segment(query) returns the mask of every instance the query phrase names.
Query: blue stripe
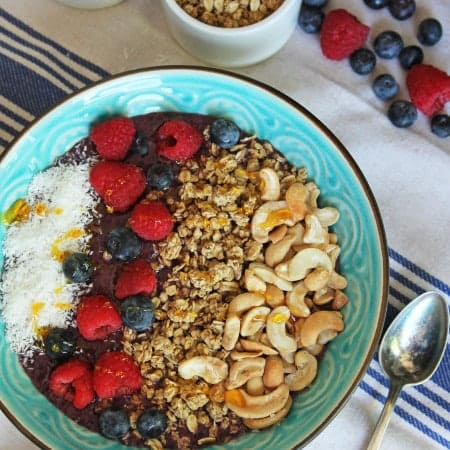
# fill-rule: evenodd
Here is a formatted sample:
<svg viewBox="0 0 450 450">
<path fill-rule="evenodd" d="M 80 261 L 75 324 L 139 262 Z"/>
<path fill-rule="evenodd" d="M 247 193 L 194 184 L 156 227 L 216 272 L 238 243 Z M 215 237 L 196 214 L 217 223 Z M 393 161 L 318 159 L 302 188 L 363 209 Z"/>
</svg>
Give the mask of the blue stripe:
<svg viewBox="0 0 450 450">
<path fill-rule="evenodd" d="M 425 385 L 420 385 L 414 386 L 415 391 L 416 390 L 444 409 L 448 411 L 450 411 L 450 402 L 447 401 L 443 398 L 434 392 L 432 391 L 424 384 Z"/>
<path fill-rule="evenodd" d="M 418 400 L 410 395 L 406 390 L 403 390 L 400 395 L 402 399 L 418 410 L 439 425 L 449 430 L 450 430 L 450 422 L 432 410 L 428 407 L 424 405 Z M 367 373 L 378 382 L 387 388 L 389 386 L 389 382 L 382 374 L 370 367 L 369 366 Z"/>
<path fill-rule="evenodd" d="M 20 116 L 15 113 L 3 105 L 0 104 L 0 112 L 4 113 L 4 114 L 12 119 L 16 122 L 21 124 L 21 125 L 25 126 L 29 123 L 27 120 Z"/>
<path fill-rule="evenodd" d="M 9 37 L 15 41 L 29 48 L 38 52 L 46 57 L 53 62 L 67 73 L 80 81 L 84 84 L 88 84 L 93 81 L 77 72 L 70 67 L 63 63 L 56 57 L 52 54 L 45 50 L 23 39 L 19 36 L 4 28 L 0 26 L 0 32 Z"/>
<path fill-rule="evenodd" d="M 404 409 L 397 405 L 394 409 L 396 414 L 407 422 L 415 427 L 419 430 L 424 434 L 428 436 L 435 441 L 447 448 L 450 448 L 450 441 L 446 439 L 439 434 L 422 423 L 405 411 Z M 366 382 L 362 381 L 359 386 L 368 394 L 377 400 L 381 403 L 385 402 L 386 398 L 381 394 L 370 386 Z"/>
<path fill-rule="evenodd" d="M 77 87 L 68 81 L 61 75 L 49 66 L 38 59 L 0 40 L 0 46 L 18 55 L 35 64 L 40 67 L 67 86 L 71 90 L 73 91 L 77 90 Z"/>
<path fill-rule="evenodd" d="M 408 288 L 409 289 L 419 295 L 420 294 L 424 292 L 424 289 L 401 274 L 394 269 L 390 268 L 389 273 L 390 271 L 390 277 L 398 281 Z"/>
<path fill-rule="evenodd" d="M 46 37 L 15 17 L 6 12 L 3 8 L 0 8 L 0 17 L 2 17 L 14 25 L 27 33 L 34 38 L 52 47 L 58 51 L 65 55 L 70 59 L 86 68 L 95 73 L 101 77 L 105 77 L 109 75 L 109 73 L 91 62 L 80 57 L 74 53 L 63 47 L 52 40 Z"/>
<path fill-rule="evenodd" d="M 18 131 L 10 126 L 3 122 L 0 122 L 0 128 L 2 129 L 13 136 L 14 137 L 18 132 Z"/>
<path fill-rule="evenodd" d="M 389 256 L 397 262 L 405 267 L 409 270 L 440 290 L 446 294 L 450 296 L 450 286 L 445 283 L 427 272 L 391 248 L 388 249 Z"/>
<path fill-rule="evenodd" d="M 7 147 L 9 143 L 7 141 L 0 137 L 0 146 L 3 146 L 1 147 L 5 148 Z"/>
<path fill-rule="evenodd" d="M 3 69 L 0 77 L 0 93 L 7 98 L 13 103 L 35 116 L 40 116 L 52 106 L 67 96 L 66 92 L 57 87 L 48 80 L 0 53 L 0 67 Z"/>
<path fill-rule="evenodd" d="M 389 295 L 390 295 L 398 300 L 405 305 L 407 305 L 412 299 L 398 291 L 397 289 L 391 286 L 389 286 Z"/>
</svg>

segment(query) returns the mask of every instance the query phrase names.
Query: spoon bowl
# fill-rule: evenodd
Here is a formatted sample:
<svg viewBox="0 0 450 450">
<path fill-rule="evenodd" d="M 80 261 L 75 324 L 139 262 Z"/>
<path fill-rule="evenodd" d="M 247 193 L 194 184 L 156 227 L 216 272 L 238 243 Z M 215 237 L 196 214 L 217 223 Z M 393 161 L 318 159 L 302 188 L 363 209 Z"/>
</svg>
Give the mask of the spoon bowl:
<svg viewBox="0 0 450 450">
<path fill-rule="evenodd" d="M 378 449 L 380 445 L 396 401 L 403 387 L 407 385 L 415 385 L 423 383 L 431 377 L 439 365 L 446 347 L 449 322 L 448 308 L 445 300 L 438 293 L 431 291 L 422 294 L 406 306 L 398 315 L 387 329 L 380 344 L 379 357 L 380 365 L 390 380 L 390 388 L 386 403 L 368 446 L 368 450 Z"/>
</svg>

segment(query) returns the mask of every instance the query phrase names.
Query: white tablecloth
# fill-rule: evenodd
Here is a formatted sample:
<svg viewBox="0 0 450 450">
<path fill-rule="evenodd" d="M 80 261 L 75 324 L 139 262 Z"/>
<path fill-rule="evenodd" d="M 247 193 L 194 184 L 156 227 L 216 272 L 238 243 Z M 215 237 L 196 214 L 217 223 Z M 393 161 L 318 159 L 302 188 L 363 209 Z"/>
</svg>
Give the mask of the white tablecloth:
<svg viewBox="0 0 450 450">
<path fill-rule="evenodd" d="M 450 293 L 450 138 L 441 139 L 431 134 L 427 117 L 421 116 L 409 130 L 392 127 L 386 116 L 386 105 L 374 97 L 370 87 L 370 77 L 353 74 L 347 61 L 333 62 L 322 57 L 317 35 L 307 35 L 298 27 L 286 46 L 276 55 L 263 63 L 235 71 L 272 85 L 305 106 L 331 129 L 347 148 L 360 166 L 376 197 L 383 218 L 388 240 L 391 271 L 388 318 L 392 318 L 407 302 L 423 291 L 433 289 L 448 297 Z M 86 11 L 69 8 L 51 0 L 0 0 L 0 151 L 31 120 L 69 93 L 108 74 L 141 67 L 175 64 L 205 65 L 186 53 L 173 41 L 166 27 L 159 2 L 155 0 L 126 0 L 117 6 L 97 11 Z M 450 448 L 450 353 L 448 349 L 439 371 L 424 386 L 407 388 L 402 395 L 383 444 L 383 449 L 429 449 Z M 365 377 L 347 404 L 327 428 L 307 446 L 307 450 L 334 449 L 356 450 L 364 448 L 380 412 L 387 392 L 387 382 L 374 358 Z M 386 10 L 374 11 L 367 8 L 362 0 L 330 0 L 327 9 L 345 7 L 372 28 L 369 43 L 378 32 L 388 29 L 399 30 L 407 44 L 416 44 L 415 32 L 420 19 L 433 16 L 441 20 L 445 34 L 437 46 L 425 49 L 425 62 L 450 73 L 450 5 L 448 1 L 432 2 L 419 1 L 415 17 L 403 22 L 395 21 Z M 37 448 L 26 438 L 0 412 L 0 450 L 29 450 Z M 376 73 L 389 72 L 396 76 L 402 87 L 402 95 L 407 98 L 404 82 L 405 74 L 396 60 L 378 60 Z M 40 80 L 30 86 L 30 80 Z M 450 114 L 450 102 L 445 111 Z"/>
</svg>

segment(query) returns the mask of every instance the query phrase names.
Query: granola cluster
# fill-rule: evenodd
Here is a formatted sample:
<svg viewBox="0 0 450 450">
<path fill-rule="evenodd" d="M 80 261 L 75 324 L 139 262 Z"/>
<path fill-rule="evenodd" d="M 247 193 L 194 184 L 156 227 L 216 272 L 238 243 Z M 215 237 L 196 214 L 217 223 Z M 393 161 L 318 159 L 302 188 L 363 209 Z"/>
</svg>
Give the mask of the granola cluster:
<svg viewBox="0 0 450 450">
<path fill-rule="evenodd" d="M 191 16 L 198 19 L 207 24 L 227 28 L 233 28 L 245 26 L 259 22 L 274 12 L 283 2 L 283 0 L 176 0 L 179 5 Z"/>
<path fill-rule="evenodd" d="M 246 137 L 230 150 L 224 150 L 211 143 L 209 148 L 197 158 L 185 161 L 178 175 L 179 187 L 164 197 L 176 221 L 176 227 L 169 237 L 158 245 L 159 256 L 154 268 L 165 275 L 165 280 L 157 297 L 153 299 L 156 312 L 156 320 L 152 330 L 144 334 L 126 330 L 124 337 L 124 348 L 140 365 L 145 380 L 144 393 L 151 404 L 167 413 L 168 427 L 159 440 L 153 439 L 145 444 L 155 449 L 164 447 L 186 449 L 208 444 L 225 442 L 244 432 L 245 428 L 240 418 L 228 409 L 224 401 L 224 389 L 222 384 L 207 383 L 204 378 L 182 379 L 178 372 L 180 363 L 196 356 L 226 359 L 229 353 L 221 346 L 229 303 L 236 295 L 244 292 L 243 275 L 248 262 L 254 260 L 260 253 L 262 245 L 252 240 L 250 222 L 253 214 L 262 204 L 258 173 L 264 167 L 271 167 L 278 174 L 283 192 L 295 181 L 305 182 L 306 171 L 291 166 L 269 143 L 260 141 L 253 137 Z M 207 127 L 204 140 L 209 143 Z M 155 191 L 154 196 L 163 195 Z"/>
</svg>

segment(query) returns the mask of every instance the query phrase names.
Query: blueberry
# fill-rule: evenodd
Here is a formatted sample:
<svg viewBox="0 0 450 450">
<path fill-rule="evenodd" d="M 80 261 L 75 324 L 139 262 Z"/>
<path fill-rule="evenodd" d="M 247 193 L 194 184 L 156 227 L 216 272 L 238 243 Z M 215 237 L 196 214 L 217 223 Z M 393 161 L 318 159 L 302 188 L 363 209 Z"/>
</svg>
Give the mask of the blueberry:
<svg viewBox="0 0 450 450">
<path fill-rule="evenodd" d="M 415 106 L 410 102 L 405 100 L 395 100 L 390 106 L 388 112 L 388 117 L 393 124 L 397 127 L 401 128 L 405 128 L 410 126 L 414 123 L 417 118 L 417 110 Z"/>
<path fill-rule="evenodd" d="M 320 8 L 313 6 L 309 6 L 305 4 L 302 4 L 298 20 L 299 25 L 304 32 L 313 34 L 319 32 L 321 28 L 325 14 Z"/>
<path fill-rule="evenodd" d="M 65 276 L 71 281 L 75 283 L 86 283 L 90 281 L 92 275 L 93 269 L 91 261 L 88 255 L 81 253 L 76 252 L 69 255 L 63 260 L 62 269 Z"/>
<path fill-rule="evenodd" d="M 442 26 L 439 21 L 433 18 L 427 18 L 420 22 L 418 29 L 417 36 L 420 43 L 427 46 L 431 46 L 437 43 L 441 39 L 442 35 Z"/>
<path fill-rule="evenodd" d="M 232 122 L 228 120 L 224 119 L 217 119 L 211 124 L 210 131 L 211 138 L 212 142 L 225 149 L 231 148 L 239 142 L 240 136 L 240 131 L 238 127 Z"/>
<path fill-rule="evenodd" d="M 144 156 L 148 154 L 149 150 L 149 142 L 147 138 L 141 133 L 137 132 L 134 140 L 131 147 L 131 152 L 137 154 L 141 156 Z"/>
<path fill-rule="evenodd" d="M 150 408 L 143 412 L 139 417 L 136 424 L 139 434 L 145 439 L 152 438 L 156 438 L 162 434 L 165 430 L 167 426 L 167 419 L 165 414 L 155 409 Z"/>
<path fill-rule="evenodd" d="M 328 2 L 328 0 L 303 0 L 302 5 L 313 6 L 318 7 L 320 8 L 325 6 Z"/>
<path fill-rule="evenodd" d="M 437 136 L 443 138 L 450 136 L 450 116 L 445 114 L 439 114 L 432 117 L 431 122 L 431 131 Z"/>
<path fill-rule="evenodd" d="M 151 165 L 147 172 L 147 179 L 149 187 L 155 189 L 163 191 L 169 189 L 173 182 L 175 177 L 175 171 L 173 165 L 169 162 L 158 161 Z"/>
<path fill-rule="evenodd" d="M 399 85 L 392 75 L 388 74 L 382 74 L 377 76 L 373 82 L 372 87 L 374 92 L 376 96 L 382 100 L 387 100 L 391 99 L 397 95 L 399 91 Z"/>
<path fill-rule="evenodd" d="M 398 20 L 405 20 L 409 18 L 414 14 L 416 9 L 416 5 L 415 0 L 390 0 L 388 6 L 389 11 L 394 18 Z"/>
<path fill-rule="evenodd" d="M 154 308 L 152 303 L 149 298 L 143 295 L 135 295 L 128 297 L 121 303 L 120 308 L 124 325 L 136 331 L 144 331 L 148 329 L 152 326 L 154 319 Z"/>
<path fill-rule="evenodd" d="M 401 37 L 397 32 L 393 31 L 384 31 L 377 35 L 374 41 L 374 49 L 377 55 L 382 58 L 387 59 L 391 59 L 399 55 L 403 47 L 403 41 Z"/>
<path fill-rule="evenodd" d="M 374 9 L 381 9 L 387 6 L 388 5 L 390 0 L 364 0 L 364 2 L 369 8 Z"/>
<path fill-rule="evenodd" d="M 117 260 L 125 262 L 136 258 L 141 252 L 142 244 L 138 236 L 131 230 L 125 227 L 119 227 L 112 230 L 107 236 L 106 245 L 107 251 Z"/>
<path fill-rule="evenodd" d="M 108 438 L 113 439 L 119 439 L 127 434 L 130 429 L 130 423 L 128 415 L 122 410 L 109 408 L 102 411 L 99 416 L 99 427 L 101 434 Z"/>
<path fill-rule="evenodd" d="M 75 335 L 72 330 L 68 329 L 60 328 L 54 328 L 45 336 L 44 341 L 44 348 L 47 355 L 53 360 L 63 360 L 68 358 L 74 353 L 76 346 L 76 339 Z"/>
<path fill-rule="evenodd" d="M 401 65 L 405 70 L 409 70 L 413 65 L 422 63 L 424 56 L 422 49 L 418 46 L 412 45 L 411 46 L 407 46 L 402 49 L 399 55 L 399 60 Z"/>
<path fill-rule="evenodd" d="M 370 73 L 374 70 L 376 63 L 376 57 L 374 53 L 370 50 L 365 48 L 360 48 L 352 53 L 349 58 L 350 63 L 351 67 L 355 73 L 362 75 L 366 75 Z"/>
</svg>

